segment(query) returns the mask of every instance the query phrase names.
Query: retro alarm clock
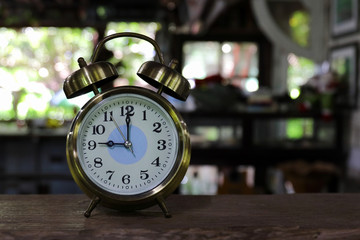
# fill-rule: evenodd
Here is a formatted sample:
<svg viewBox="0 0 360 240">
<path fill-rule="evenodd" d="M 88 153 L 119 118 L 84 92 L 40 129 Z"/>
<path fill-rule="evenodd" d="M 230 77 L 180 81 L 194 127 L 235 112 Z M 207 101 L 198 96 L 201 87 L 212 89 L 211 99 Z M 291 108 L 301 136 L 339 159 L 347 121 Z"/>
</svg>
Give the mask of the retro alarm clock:
<svg viewBox="0 0 360 240">
<path fill-rule="evenodd" d="M 83 106 L 74 119 L 68 133 L 66 142 L 67 162 L 73 178 L 80 188 L 91 200 L 90 204 L 84 215 L 88 218 L 98 203 L 109 208 L 127 211 L 143 209 L 158 204 L 166 217 L 171 217 L 164 200 L 178 187 L 186 172 L 190 161 L 190 145 L 189 134 L 185 123 L 180 114 L 162 94 L 167 94 L 177 99 L 185 101 L 189 94 L 189 82 L 175 70 L 177 60 L 172 60 L 168 66 L 164 64 L 164 60 L 159 47 L 155 40 L 141 34 L 125 32 L 109 35 L 97 44 L 89 64 L 82 58 L 78 59 L 80 68 L 65 79 L 63 89 L 67 98 L 72 98 L 92 91 L 95 95 Z M 115 87 L 105 91 L 101 91 L 101 86 L 116 79 L 118 75 L 116 68 L 110 62 L 96 61 L 99 53 L 106 42 L 119 37 L 139 38 L 152 44 L 155 49 L 159 62 L 154 61 L 144 62 L 136 74 L 155 88 L 155 91 L 144 88 L 132 86 Z"/>
</svg>

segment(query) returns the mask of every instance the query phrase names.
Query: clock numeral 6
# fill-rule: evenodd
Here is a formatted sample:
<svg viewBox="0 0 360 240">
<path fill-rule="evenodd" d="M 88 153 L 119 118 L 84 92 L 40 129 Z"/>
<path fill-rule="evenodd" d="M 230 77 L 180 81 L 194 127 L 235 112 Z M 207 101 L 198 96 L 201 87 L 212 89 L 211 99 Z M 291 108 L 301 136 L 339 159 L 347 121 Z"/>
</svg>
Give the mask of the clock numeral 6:
<svg viewBox="0 0 360 240">
<path fill-rule="evenodd" d="M 122 179 L 123 184 L 127 184 L 126 185 L 130 183 L 130 175 L 127 174 L 123 176 Z"/>
</svg>

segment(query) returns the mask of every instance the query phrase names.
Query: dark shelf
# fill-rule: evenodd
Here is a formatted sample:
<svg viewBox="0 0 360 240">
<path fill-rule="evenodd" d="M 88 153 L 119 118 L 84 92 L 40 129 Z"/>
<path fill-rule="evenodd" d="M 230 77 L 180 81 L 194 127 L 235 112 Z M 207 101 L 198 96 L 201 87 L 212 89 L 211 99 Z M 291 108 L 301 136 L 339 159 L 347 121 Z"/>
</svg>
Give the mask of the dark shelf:
<svg viewBox="0 0 360 240">
<path fill-rule="evenodd" d="M 302 160 L 309 161 L 320 161 L 331 162 L 342 166 L 346 160 L 347 154 L 346 145 L 343 140 L 346 133 L 348 124 L 346 119 L 349 119 L 346 112 L 338 112 L 329 117 L 325 118 L 320 112 L 300 112 L 296 111 L 286 112 L 231 112 L 227 111 L 219 112 L 197 111 L 195 112 L 187 112 L 182 114 L 190 129 L 200 126 L 221 126 L 226 124 L 241 126 L 242 130 L 242 135 L 238 142 L 231 146 L 222 146 L 220 141 L 203 146 L 201 145 L 193 144 L 191 164 L 200 165 L 204 164 L 237 166 L 251 164 L 258 168 L 266 168 L 284 161 Z M 290 119 L 292 118 L 306 118 L 313 119 L 319 122 L 330 122 L 334 130 L 334 136 L 324 144 L 313 139 L 305 144 L 301 141 L 297 142 L 282 142 L 278 140 L 261 139 L 261 142 L 256 142 L 254 134 L 256 126 L 255 122 L 282 119 Z M 264 138 L 269 137 L 265 135 Z"/>
<path fill-rule="evenodd" d="M 233 148 L 210 148 L 212 149 L 192 147 L 192 153 L 191 164 L 198 165 L 219 165 L 217 166 L 225 165 L 229 166 L 248 165 L 260 166 L 263 167 L 277 164 L 284 161 L 298 160 L 300 159 L 310 161 L 316 161 L 318 160 L 336 163 L 340 161 L 345 161 L 346 157 L 346 153 L 340 151 L 335 148 L 298 149 L 278 148 L 280 147 L 274 148 L 259 147 L 251 149 Z"/>
</svg>

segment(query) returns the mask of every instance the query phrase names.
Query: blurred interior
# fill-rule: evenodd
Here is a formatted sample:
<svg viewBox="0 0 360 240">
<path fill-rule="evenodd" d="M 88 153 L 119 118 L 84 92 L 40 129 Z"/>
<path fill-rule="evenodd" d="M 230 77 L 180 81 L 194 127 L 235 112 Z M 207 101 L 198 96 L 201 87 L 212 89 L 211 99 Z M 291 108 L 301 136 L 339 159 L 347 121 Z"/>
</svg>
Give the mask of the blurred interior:
<svg viewBox="0 0 360 240">
<path fill-rule="evenodd" d="M 311 192 L 358 192 L 360 187 L 360 139 L 358 81 L 357 69 L 358 59 L 359 29 L 343 35 L 334 31 L 332 18 L 334 11 L 345 12 L 352 6 L 335 6 L 332 1 L 280 0 L 163 0 L 103 1 L 39 0 L 35 1 L 15 0 L 3 0 L 0 6 L 0 194 L 48 194 L 81 193 L 71 176 L 67 166 L 65 147 L 66 135 L 72 120 L 78 111 L 93 95 L 87 94 L 67 101 L 62 89 L 64 79 L 79 68 L 77 58 L 90 59 L 95 46 L 104 37 L 115 32 L 138 32 L 153 38 L 158 42 L 167 63 L 173 58 L 179 59 L 178 71 L 189 80 L 192 89 L 189 99 L 184 103 L 168 96 L 169 101 L 179 109 L 191 132 L 192 152 L 191 165 L 177 193 L 182 194 L 285 194 Z M 149 43 L 135 39 L 117 39 L 106 44 L 105 50 L 100 53 L 101 60 L 111 61 L 117 68 L 121 76 L 108 88 L 127 85 L 148 86 L 135 74 L 143 62 L 154 59 L 155 51 Z M 343 54 L 335 52 L 345 46 L 355 46 L 355 51 Z"/>
</svg>

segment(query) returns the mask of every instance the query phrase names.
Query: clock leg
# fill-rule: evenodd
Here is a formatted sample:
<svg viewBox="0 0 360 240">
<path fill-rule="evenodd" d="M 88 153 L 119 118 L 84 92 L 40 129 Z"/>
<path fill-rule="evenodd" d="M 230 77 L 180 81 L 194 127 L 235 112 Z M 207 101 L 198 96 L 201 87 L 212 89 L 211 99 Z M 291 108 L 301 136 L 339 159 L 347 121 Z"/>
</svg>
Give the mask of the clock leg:
<svg viewBox="0 0 360 240">
<path fill-rule="evenodd" d="M 165 219 L 166 218 L 171 218 L 172 216 L 170 212 L 168 210 L 166 206 L 165 201 L 162 197 L 160 197 L 156 199 L 157 202 L 162 211 L 163 211 Z"/>
<path fill-rule="evenodd" d="M 96 196 L 95 196 L 90 203 L 87 209 L 84 214 L 84 216 L 88 218 L 89 216 L 90 218 L 91 213 L 95 208 L 100 201 L 100 198 Z"/>
</svg>

